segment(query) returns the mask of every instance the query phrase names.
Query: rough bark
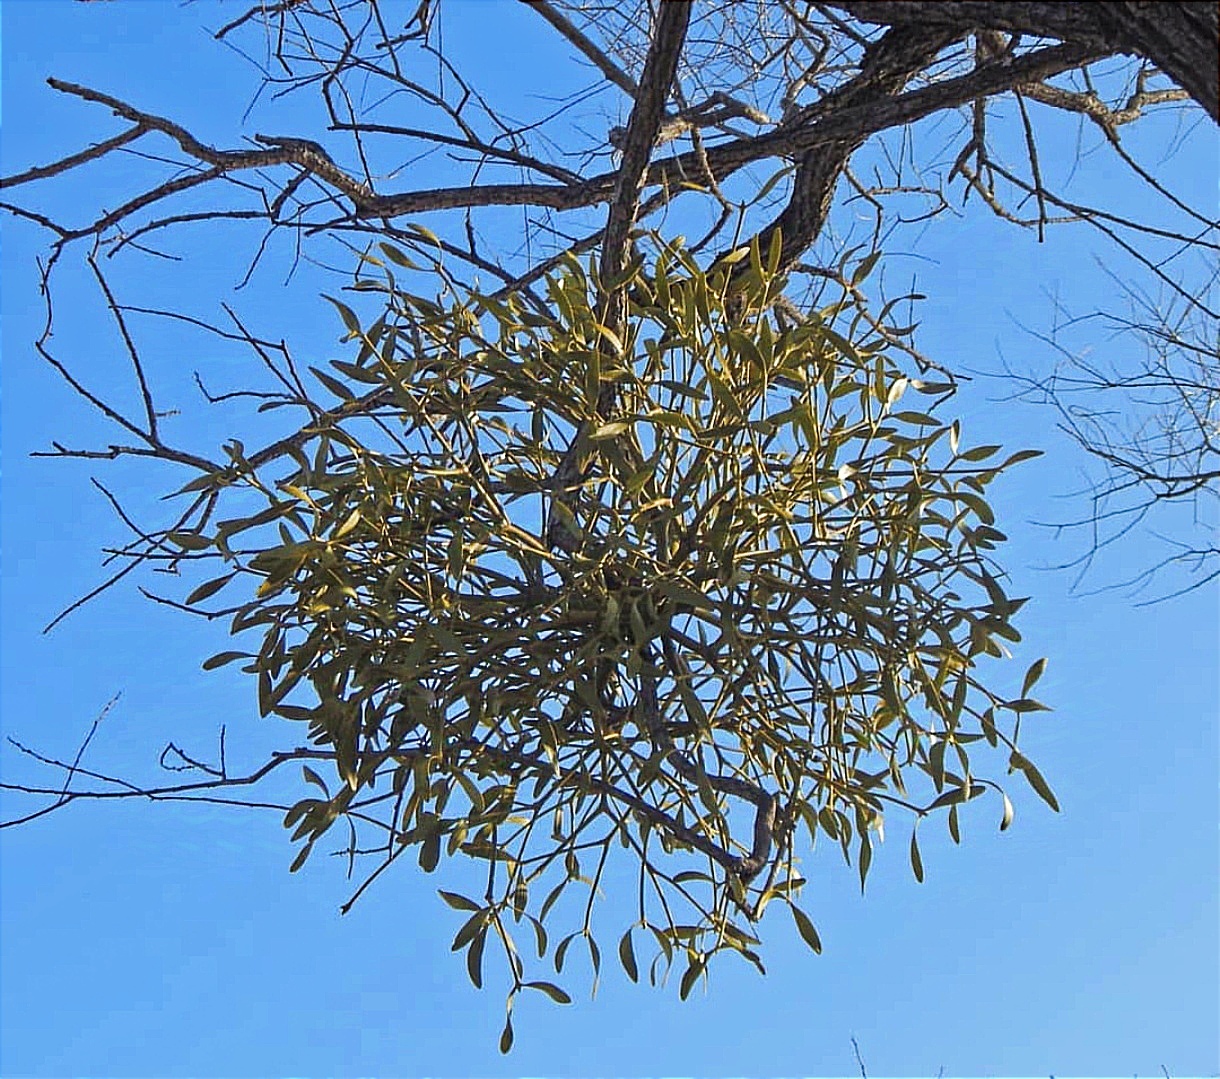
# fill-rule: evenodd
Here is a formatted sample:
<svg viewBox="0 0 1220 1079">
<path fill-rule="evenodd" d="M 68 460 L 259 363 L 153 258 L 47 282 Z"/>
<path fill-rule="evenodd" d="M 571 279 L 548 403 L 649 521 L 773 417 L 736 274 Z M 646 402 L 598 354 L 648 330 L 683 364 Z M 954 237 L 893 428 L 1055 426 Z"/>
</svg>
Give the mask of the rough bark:
<svg viewBox="0 0 1220 1079">
<path fill-rule="evenodd" d="M 969 29 L 990 29 L 1053 37 L 1060 40 L 1142 57 L 1154 64 L 1220 122 L 1220 8 L 1215 2 L 1160 3 L 1138 2 L 1057 3 L 992 2 L 973 0 L 930 3 L 913 0 L 851 0 L 831 4 L 863 22 L 895 26 L 904 24 Z"/>
</svg>

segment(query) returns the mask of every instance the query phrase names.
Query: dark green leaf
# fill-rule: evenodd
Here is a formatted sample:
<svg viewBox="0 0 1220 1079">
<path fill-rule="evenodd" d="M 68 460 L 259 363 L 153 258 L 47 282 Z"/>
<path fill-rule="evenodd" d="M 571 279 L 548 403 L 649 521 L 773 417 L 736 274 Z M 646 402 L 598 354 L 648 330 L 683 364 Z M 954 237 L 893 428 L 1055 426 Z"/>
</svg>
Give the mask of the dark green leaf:
<svg viewBox="0 0 1220 1079">
<path fill-rule="evenodd" d="M 632 932 L 630 928 L 622 937 L 619 943 L 619 957 L 625 971 L 632 982 L 638 982 L 638 968 L 633 948 L 632 937 Z"/>
<path fill-rule="evenodd" d="M 482 909 L 477 903 L 457 893 L 450 892 L 443 890 L 438 890 L 438 893 L 447 905 L 454 909 L 464 911 L 478 911 Z"/>
<path fill-rule="evenodd" d="M 572 1004 L 572 999 L 567 992 L 552 983 L 544 981 L 533 981 L 524 983 L 524 988 L 531 988 L 543 992 L 555 1002 L 559 1004 Z"/>
<path fill-rule="evenodd" d="M 236 571 L 222 577 L 211 580 L 202 584 L 189 594 L 185 602 L 189 606 L 207 599 L 219 591 L 236 575 Z"/>
<path fill-rule="evenodd" d="M 1030 690 L 1042 676 L 1046 667 L 1047 659 L 1044 657 L 1037 660 L 1030 666 L 1025 675 L 1023 682 L 1021 696 L 1024 698 L 1028 696 Z"/>
<path fill-rule="evenodd" d="M 475 988 L 482 988 L 482 959 L 487 935 L 486 926 L 475 935 L 467 951 L 466 963 L 469 977 Z"/>
<path fill-rule="evenodd" d="M 290 866 L 290 872 L 294 873 L 298 871 L 304 864 L 312 850 L 312 842 L 305 844 L 298 853 Z"/>
<path fill-rule="evenodd" d="M 682 977 L 680 985 L 679 995 L 681 1000 L 686 1000 L 704 968 L 706 960 L 692 957 L 687 968 Z"/>
<path fill-rule="evenodd" d="M 924 879 L 924 869 L 919 849 L 917 838 L 917 832 L 913 829 L 910 846 L 910 860 L 913 872 L 918 882 L 922 883 Z"/>
<path fill-rule="evenodd" d="M 226 651 L 217 654 L 205 660 L 202 666 L 202 670 L 212 670 L 221 667 L 237 659 L 244 658 L 253 658 L 250 653 L 235 651 Z"/>
</svg>

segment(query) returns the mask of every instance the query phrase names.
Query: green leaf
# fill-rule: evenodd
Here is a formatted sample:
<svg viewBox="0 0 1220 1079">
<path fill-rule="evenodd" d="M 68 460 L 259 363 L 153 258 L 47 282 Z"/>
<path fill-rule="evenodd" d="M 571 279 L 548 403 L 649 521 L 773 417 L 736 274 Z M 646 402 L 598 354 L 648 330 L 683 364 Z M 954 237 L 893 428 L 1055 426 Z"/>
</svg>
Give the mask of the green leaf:
<svg viewBox="0 0 1220 1079">
<path fill-rule="evenodd" d="M 567 950 L 573 940 L 576 938 L 577 934 L 573 933 L 564 938 L 559 944 L 555 952 L 553 960 L 557 974 L 562 972 L 564 962 Z"/>
<path fill-rule="evenodd" d="M 524 987 L 538 990 L 544 993 L 558 1004 L 572 1004 L 572 999 L 567 992 L 552 983 L 544 981 L 533 981 L 524 983 Z"/>
<path fill-rule="evenodd" d="M 706 959 L 692 957 L 680 983 L 679 995 L 681 1000 L 686 1000 L 706 965 Z"/>
<path fill-rule="evenodd" d="M 1024 677 L 1021 694 L 1022 698 L 1028 697 L 1029 691 L 1037 682 L 1042 677 L 1048 660 L 1044 657 L 1035 661 L 1029 668 Z"/>
<path fill-rule="evenodd" d="M 458 931 L 451 945 L 451 951 L 459 951 L 470 943 L 486 924 L 486 912 L 480 907 L 462 926 Z"/>
<path fill-rule="evenodd" d="M 204 472 L 178 489 L 175 493 L 180 494 L 193 492 L 215 486 L 227 486 L 230 481 L 225 472 Z"/>
<path fill-rule="evenodd" d="M 466 962 L 469 977 L 475 988 L 482 988 L 482 977 L 481 964 L 487 936 L 486 926 L 474 936 L 467 953 Z"/>
<path fill-rule="evenodd" d="M 379 246 L 385 255 L 394 263 L 405 268 L 414 270 L 419 268 L 418 265 L 399 249 L 387 243 L 381 242 Z"/>
<path fill-rule="evenodd" d="M 290 873 L 296 873 L 304 864 L 312 850 L 312 842 L 305 844 L 295 857 L 290 867 Z"/>
<path fill-rule="evenodd" d="M 1032 788 L 1054 811 L 1059 812 L 1060 807 L 1050 787 L 1034 764 L 1017 751 L 1013 751 L 1010 760 L 1010 767 L 1021 770 Z"/>
<path fill-rule="evenodd" d="M 347 305 L 341 301 L 324 293 L 322 297 L 329 301 L 337 309 L 346 328 L 352 335 L 359 335 L 361 331 L 359 321 L 354 311 Z"/>
<path fill-rule="evenodd" d="M 419 857 L 419 865 L 427 873 L 434 871 L 439 861 L 441 834 L 437 831 L 428 836 L 422 845 Z"/>
<path fill-rule="evenodd" d="M 1044 451 L 1033 449 L 1027 449 L 1015 453 L 1008 457 L 998 468 L 1004 469 L 1013 464 L 1043 455 Z"/>
<path fill-rule="evenodd" d="M 985 788 L 980 784 L 972 784 L 968 787 L 964 786 L 954 787 L 942 794 L 926 807 L 925 812 L 929 812 L 947 806 L 953 806 L 978 797 L 985 792 Z M 938 748 L 944 747 L 944 743 L 939 743 Z"/>
<path fill-rule="evenodd" d="M 355 507 L 348 516 L 334 533 L 332 538 L 338 540 L 352 531 L 357 525 L 361 518 L 361 512 L 360 507 Z"/>
<path fill-rule="evenodd" d="M 1005 707 L 1017 713 L 1027 713 L 1043 711 L 1051 711 L 1049 707 L 1036 700 L 1027 698 L 1023 698 L 1007 702 Z"/>
<path fill-rule="evenodd" d="M 440 247 L 440 242 L 438 237 L 433 231 L 422 225 L 413 222 L 407 224 L 406 228 L 420 236 L 435 246 Z"/>
<path fill-rule="evenodd" d="M 508 1016 L 499 1041 L 499 1049 L 502 1054 L 507 1054 L 511 1049 L 513 1044 L 514 1036 L 513 1028 L 511 1020 L 511 1016 Z"/>
<path fill-rule="evenodd" d="M 972 448 L 960 454 L 961 459 L 972 462 L 977 462 L 985 459 L 1002 448 L 998 445 L 982 445 Z"/>
<path fill-rule="evenodd" d="M 170 542 L 185 550 L 192 551 L 202 551 L 212 546 L 212 540 L 194 533 L 184 532 L 172 532 L 167 537 Z"/>
<path fill-rule="evenodd" d="M 477 903 L 457 893 L 450 892 L 443 890 L 438 890 L 438 893 L 447 905 L 456 910 L 467 911 L 478 911 L 482 909 Z"/>
<path fill-rule="evenodd" d="M 309 765 L 302 765 L 304 779 L 320 788 L 329 800 L 330 797 L 329 790 L 324 780 Z"/>
<path fill-rule="evenodd" d="M 204 661 L 202 665 L 202 670 L 212 670 L 225 665 L 237 659 L 244 658 L 253 658 L 252 654 L 238 651 L 224 651 L 213 656 Z"/>
<path fill-rule="evenodd" d="M 881 251 L 875 251 L 861 261 L 853 273 L 851 283 L 853 287 L 860 285 L 869 275 L 875 266 L 881 255 Z"/>
<path fill-rule="evenodd" d="M 347 385 L 325 372 L 316 367 L 310 366 L 310 370 L 319 381 L 334 395 L 344 401 L 350 401 L 354 399 L 354 394 Z"/>
<path fill-rule="evenodd" d="M 799 933 L 807 945 L 817 954 L 822 954 L 822 944 L 818 933 L 812 921 L 807 914 L 794 904 L 790 904 L 790 908 Z"/>
<path fill-rule="evenodd" d="M 204 583 L 191 592 L 184 603 L 189 606 L 207 599 L 219 591 L 236 575 L 236 571 Z"/>
<path fill-rule="evenodd" d="M 619 957 L 625 971 L 632 982 L 638 982 L 638 968 L 633 948 L 632 937 L 632 932 L 630 928 L 622 937 L 619 943 Z"/>
<path fill-rule="evenodd" d="M 924 880 L 924 869 L 917 840 L 917 832 L 913 828 L 910 846 L 910 860 L 913 872 L 918 882 L 922 883 Z"/>
<path fill-rule="evenodd" d="M 599 441 L 613 438 L 627 431 L 630 425 L 628 423 L 620 421 L 615 421 L 603 425 L 594 430 L 589 436 L 590 441 Z"/>
</svg>

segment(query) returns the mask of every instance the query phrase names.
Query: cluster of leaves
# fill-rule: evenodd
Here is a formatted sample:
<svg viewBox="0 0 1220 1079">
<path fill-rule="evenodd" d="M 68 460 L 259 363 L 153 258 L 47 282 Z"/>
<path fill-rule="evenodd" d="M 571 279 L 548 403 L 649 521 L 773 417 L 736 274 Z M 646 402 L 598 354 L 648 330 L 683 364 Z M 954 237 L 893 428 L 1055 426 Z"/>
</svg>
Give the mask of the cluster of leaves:
<svg viewBox="0 0 1220 1079">
<path fill-rule="evenodd" d="M 303 724 L 317 760 L 333 764 L 338 784 L 305 767 L 318 792 L 295 803 L 284 821 L 301 844 L 294 870 L 338 820 L 349 825 L 349 852 L 379 859 L 368 881 L 409 851 L 426 872 L 457 854 L 486 863 L 482 896 L 441 895 L 469 917 L 454 940 L 478 986 L 488 937 L 504 948 L 514 993 L 530 987 L 566 1002 L 559 986 L 529 979 L 512 931 L 527 923 L 539 958 L 550 955 L 558 973 L 578 938 L 600 968 L 593 909 L 607 875 L 631 867 L 637 908 L 617 947 L 626 974 L 638 979 L 637 940 L 655 943 L 654 984 L 677 962 L 685 998 L 715 953 L 732 950 L 761 969 L 754 924 L 773 899 L 790 907 L 803 939 L 821 949 L 814 923 L 797 905 L 802 859 L 821 835 L 866 877 L 886 812 L 945 813 L 956 840 L 960 805 L 999 786 L 972 773 L 971 747 L 1000 746 L 1050 804 L 1054 795 L 1015 744 L 1022 713 L 1043 707 L 1027 695 L 1042 666 L 1030 668 L 1020 700 L 1005 700 L 982 683 L 979 662 L 1019 638 L 992 553 L 1003 539 L 985 497 L 990 481 L 1029 451 L 995 462 L 998 446 L 963 447 L 957 423 L 937 417 L 952 387 L 908 378 L 892 357 L 891 341 L 909 331 L 864 319 L 851 295 L 875 259 L 863 262 L 836 302 L 799 319 L 777 314 L 779 244 L 740 248 L 705 272 L 682 245 L 654 240 L 613 289 L 627 292 L 626 317 L 612 330 L 602 311 L 609 286 L 573 257 L 548 283 L 548 312 L 473 292 L 424 299 L 398 286 L 411 258 L 386 243 L 356 288 L 377 294 L 380 314 L 370 323 L 336 300 L 355 354 L 314 373 L 340 403 L 312 415 L 287 449 L 294 470 L 268 483 L 235 445 L 231 469 L 189 483 L 195 491 L 227 485 L 261 491 L 264 510 L 172 536 L 179 546 L 232 562 L 231 572 L 196 589 L 188 602 L 197 607 L 234 579 L 258 578 L 257 592 L 234 611 L 233 633 L 262 633 L 258 652 L 223 652 L 204 666 L 244 659 L 257 681 L 260 712 Z M 574 447 L 584 466 L 559 490 Z M 909 852 L 916 877 L 924 874 L 914 829 Z M 547 543 L 550 521 L 566 532 L 566 543 Z"/>
</svg>

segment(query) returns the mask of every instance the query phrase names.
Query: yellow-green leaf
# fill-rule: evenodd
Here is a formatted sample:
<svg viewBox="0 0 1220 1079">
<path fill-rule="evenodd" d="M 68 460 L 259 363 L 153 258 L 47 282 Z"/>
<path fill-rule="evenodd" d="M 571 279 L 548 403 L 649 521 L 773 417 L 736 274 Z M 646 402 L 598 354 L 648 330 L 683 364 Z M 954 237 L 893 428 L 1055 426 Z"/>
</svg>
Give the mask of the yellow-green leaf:
<svg viewBox="0 0 1220 1079">
<path fill-rule="evenodd" d="M 603 425 L 594 430 L 589 436 L 590 441 L 599 441 L 609 439 L 618 436 L 628 430 L 630 424 L 620 421 L 615 421 Z"/>
<path fill-rule="evenodd" d="M 794 904 L 790 904 L 790 908 L 799 933 L 807 945 L 817 954 L 822 954 L 822 944 L 814 924 L 807 914 Z"/>
<path fill-rule="evenodd" d="M 209 548 L 212 544 L 211 540 L 195 533 L 183 532 L 172 532 L 168 536 L 169 541 L 182 549 L 192 551 L 200 551 Z"/>
</svg>

